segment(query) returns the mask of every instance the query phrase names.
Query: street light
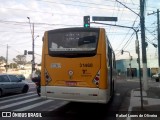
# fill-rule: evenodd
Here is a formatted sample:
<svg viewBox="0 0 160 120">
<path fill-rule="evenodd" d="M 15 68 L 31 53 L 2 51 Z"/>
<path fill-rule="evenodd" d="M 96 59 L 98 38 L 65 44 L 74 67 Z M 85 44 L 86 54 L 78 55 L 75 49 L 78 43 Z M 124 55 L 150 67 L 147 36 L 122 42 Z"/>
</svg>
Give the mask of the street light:
<svg viewBox="0 0 160 120">
<path fill-rule="evenodd" d="M 30 17 L 27 17 L 27 18 L 29 21 L 30 28 L 32 37 L 32 74 L 33 72 L 35 67 L 35 63 L 34 52 L 34 40 L 38 37 L 40 36 L 38 34 L 34 39 L 34 22 L 32 26 L 33 28 L 32 30 L 31 27 Z"/>
<path fill-rule="evenodd" d="M 34 46 L 36 38 L 40 37 L 39 36 L 38 34 L 33 40 L 33 64 L 35 64 L 35 57 L 34 56 L 35 52 L 34 48 L 35 44 Z M 35 67 L 35 66 L 34 65 L 34 67 Z"/>
<path fill-rule="evenodd" d="M 137 52 L 136 52 L 138 56 L 138 61 L 139 73 L 140 87 L 141 101 L 141 109 L 143 109 L 143 101 L 142 88 L 142 82 L 141 78 L 140 65 L 141 67 L 140 62 L 140 54 L 139 45 L 138 34 L 139 30 L 137 30 L 133 27 L 131 27 L 120 25 L 110 24 L 95 22 L 90 22 L 96 24 L 107 25 L 119 27 L 132 29 L 136 34 L 136 40 L 138 44 L 137 48 Z M 144 82 L 144 86 L 148 87 L 146 86 L 148 86 L 147 81 L 146 79 Z"/>
<path fill-rule="evenodd" d="M 30 28 L 32 37 L 33 39 L 33 33 L 31 27 L 30 17 L 27 17 L 27 18 L 29 21 Z"/>
<path fill-rule="evenodd" d="M 38 34 L 34 39 L 35 41 L 37 37 L 38 37 L 40 36 Z"/>
</svg>

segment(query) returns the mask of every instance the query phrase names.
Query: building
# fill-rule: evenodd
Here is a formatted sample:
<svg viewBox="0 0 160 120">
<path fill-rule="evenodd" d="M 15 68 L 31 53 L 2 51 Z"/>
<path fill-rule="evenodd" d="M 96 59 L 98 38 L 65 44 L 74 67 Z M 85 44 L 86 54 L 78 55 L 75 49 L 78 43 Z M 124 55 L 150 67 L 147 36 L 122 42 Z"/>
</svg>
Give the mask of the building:
<svg viewBox="0 0 160 120">
<path fill-rule="evenodd" d="M 133 75 L 134 77 L 138 77 L 139 75 L 139 69 L 137 61 L 137 59 L 134 59 L 130 61 L 129 59 L 122 59 L 120 60 L 116 60 L 116 69 L 119 75 L 122 74 L 128 76 L 128 77 Z M 148 66 L 147 73 L 148 77 L 151 77 L 152 75 L 157 73 L 158 71 L 158 60 L 156 59 L 151 59 L 147 61 L 147 68 Z M 141 61 L 140 65 L 141 63 L 141 67 L 140 72 L 141 70 L 141 76 L 143 76 L 143 71 L 142 73 L 143 69 L 143 65 Z M 131 67 L 130 65 L 131 63 Z"/>
</svg>

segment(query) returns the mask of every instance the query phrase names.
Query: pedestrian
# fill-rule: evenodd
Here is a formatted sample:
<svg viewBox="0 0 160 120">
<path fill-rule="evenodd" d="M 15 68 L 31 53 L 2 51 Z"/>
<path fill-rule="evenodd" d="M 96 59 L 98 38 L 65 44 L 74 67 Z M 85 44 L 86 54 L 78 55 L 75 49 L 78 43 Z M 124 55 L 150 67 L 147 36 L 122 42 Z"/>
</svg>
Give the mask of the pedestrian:
<svg viewBox="0 0 160 120">
<path fill-rule="evenodd" d="M 132 70 L 131 73 L 132 79 L 134 76 L 134 74 Z"/>
</svg>

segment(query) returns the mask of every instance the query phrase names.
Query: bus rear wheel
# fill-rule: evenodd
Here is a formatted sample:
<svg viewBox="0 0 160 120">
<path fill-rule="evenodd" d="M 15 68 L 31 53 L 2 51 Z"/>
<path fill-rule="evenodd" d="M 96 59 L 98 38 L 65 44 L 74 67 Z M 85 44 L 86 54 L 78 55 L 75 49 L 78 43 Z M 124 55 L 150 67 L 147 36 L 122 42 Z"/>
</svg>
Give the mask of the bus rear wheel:
<svg viewBox="0 0 160 120">
<path fill-rule="evenodd" d="M 2 90 L 0 90 L 0 97 L 2 97 Z"/>
<path fill-rule="evenodd" d="M 159 82 L 159 78 L 158 79 L 157 77 L 156 82 Z"/>
<path fill-rule="evenodd" d="M 114 89 L 114 81 L 113 79 L 112 88 L 110 92 L 110 101 L 114 100 L 113 99 L 115 90 Z"/>
</svg>

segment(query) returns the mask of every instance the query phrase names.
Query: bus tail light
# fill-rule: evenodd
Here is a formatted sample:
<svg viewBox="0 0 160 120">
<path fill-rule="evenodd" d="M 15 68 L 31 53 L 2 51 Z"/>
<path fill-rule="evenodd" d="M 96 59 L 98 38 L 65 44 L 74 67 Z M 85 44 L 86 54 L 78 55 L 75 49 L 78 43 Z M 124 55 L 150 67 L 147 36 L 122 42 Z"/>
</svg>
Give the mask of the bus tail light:
<svg viewBox="0 0 160 120">
<path fill-rule="evenodd" d="M 97 88 L 99 86 L 100 74 L 100 69 L 93 80 L 93 83 L 96 84 Z"/>
<path fill-rule="evenodd" d="M 46 69 L 45 70 L 45 75 L 46 85 L 52 80 L 49 75 Z"/>
</svg>

